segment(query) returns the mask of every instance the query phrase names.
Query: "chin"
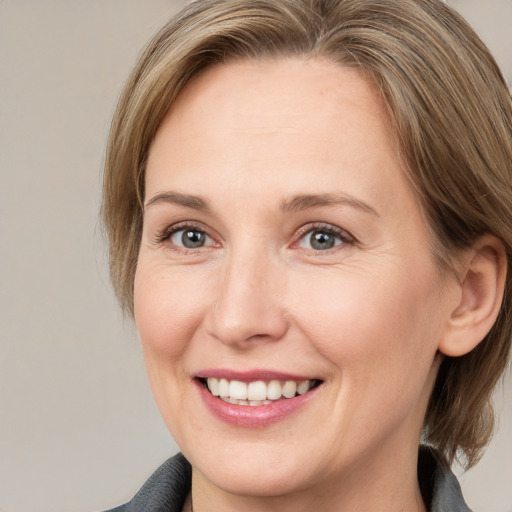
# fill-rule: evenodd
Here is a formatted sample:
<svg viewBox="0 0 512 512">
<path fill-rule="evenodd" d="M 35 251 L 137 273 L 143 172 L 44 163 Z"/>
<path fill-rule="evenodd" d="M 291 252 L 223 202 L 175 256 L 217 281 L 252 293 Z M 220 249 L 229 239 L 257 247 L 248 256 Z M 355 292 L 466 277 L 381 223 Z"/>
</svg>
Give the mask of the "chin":
<svg viewBox="0 0 512 512">
<path fill-rule="evenodd" d="M 201 475 L 220 489 L 231 494 L 242 496 L 267 497 L 290 495 L 312 485 L 313 471 L 309 475 L 311 466 L 306 461 L 294 463 L 290 460 L 275 461 L 275 457 L 267 456 L 263 453 L 259 457 L 255 457 L 253 453 L 249 453 L 245 456 L 235 456 L 228 458 L 210 460 L 210 456 L 204 457 L 194 466 Z M 308 469 L 308 474 L 303 470 Z"/>
</svg>

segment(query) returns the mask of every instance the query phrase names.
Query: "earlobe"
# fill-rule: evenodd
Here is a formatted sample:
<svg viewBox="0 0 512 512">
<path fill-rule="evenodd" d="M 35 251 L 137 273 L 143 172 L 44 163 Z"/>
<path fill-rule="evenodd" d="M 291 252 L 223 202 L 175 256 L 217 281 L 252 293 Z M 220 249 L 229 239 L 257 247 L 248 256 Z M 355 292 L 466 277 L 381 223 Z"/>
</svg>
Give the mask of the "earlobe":
<svg viewBox="0 0 512 512">
<path fill-rule="evenodd" d="M 452 312 L 447 329 L 440 341 L 439 350 L 446 356 L 457 357 L 468 353 L 480 343 L 488 333 L 494 324 L 499 313 L 503 298 L 507 268 L 507 261 L 502 241 L 491 235 L 484 235 L 478 239 L 472 247 L 465 252 L 460 284 L 461 289 L 460 301 Z"/>
</svg>

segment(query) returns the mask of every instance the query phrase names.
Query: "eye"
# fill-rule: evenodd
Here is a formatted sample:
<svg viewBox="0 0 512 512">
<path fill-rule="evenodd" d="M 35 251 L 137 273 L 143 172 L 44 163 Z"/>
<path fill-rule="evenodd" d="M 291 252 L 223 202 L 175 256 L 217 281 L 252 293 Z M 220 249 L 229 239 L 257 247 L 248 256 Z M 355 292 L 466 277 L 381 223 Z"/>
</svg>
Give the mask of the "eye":
<svg viewBox="0 0 512 512">
<path fill-rule="evenodd" d="M 204 231 L 193 227 L 185 227 L 185 228 L 176 230 L 167 238 L 173 245 L 187 249 L 195 249 L 212 245 L 213 241 Z"/>
<path fill-rule="evenodd" d="M 334 226 L 319 226 L 308 230 L 299 240 L 298 245 L 300 248 L 309 249 L 316 251 L 326 251 L 345 244 L 352 244 L 354 240 L 348 233 Z"/>
<path fill-rule="evenodd" d="M 202 224 L 198 224 L 194 222 L 183 222 L 171 225 L 162 230 L 155 233 L 154 242 L 158 245 L 163 245 L 178 252 L 194 251 L 203 248 L 210 248 L 218 245 L 214 238 L 207 233 L 207 229 Z"/>
</svg>

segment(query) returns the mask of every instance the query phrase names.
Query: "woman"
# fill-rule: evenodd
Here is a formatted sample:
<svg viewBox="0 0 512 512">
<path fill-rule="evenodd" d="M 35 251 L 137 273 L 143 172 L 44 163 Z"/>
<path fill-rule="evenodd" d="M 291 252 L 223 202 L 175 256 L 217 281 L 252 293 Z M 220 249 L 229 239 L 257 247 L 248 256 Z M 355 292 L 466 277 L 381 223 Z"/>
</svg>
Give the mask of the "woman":
<svg viewBox="0 0 512 512">
<path fill-rule="evenodd" d="M 439 0 L 211 0 L 193 2 L 159 32 L 141 57 L 120 100 L 109 140 L 104 187 L 104 220 L 109 236 L 112 280 L 121 304 L 136 319 L 152 390 L 163 417 L 183 453 L 164 463 L 129 504 L 115 510 L 238 511 L 337 511 L 347 510 L 468 511 L 449 465 L 457 456 L 468 468 L 475 464 L 493 432 L 489 398 L 508 361 L 512 328 L 510 301 L 512 278 L 506 270 L 512 256 L 512 105 L 503 78 L 484 44 L 455 12 Z"/>
</svg>

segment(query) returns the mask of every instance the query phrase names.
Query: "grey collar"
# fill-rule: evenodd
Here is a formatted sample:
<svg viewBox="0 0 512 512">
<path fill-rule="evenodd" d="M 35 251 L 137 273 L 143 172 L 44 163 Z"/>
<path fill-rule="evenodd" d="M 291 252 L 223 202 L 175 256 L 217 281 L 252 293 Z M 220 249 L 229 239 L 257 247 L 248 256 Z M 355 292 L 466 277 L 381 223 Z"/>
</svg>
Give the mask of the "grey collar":
<svg viewBox="0 0 512 512">
<path fill-rule="evenodd" d="M 418 479 L 423 498 L 430 512 L 471 512 L 464 500 L 460 486 L 457 479 L 451 470 L 446 460 L 433 448 L 426 445 L 421 445 L 419 449 L 418 464 Z"/>
</svg>

